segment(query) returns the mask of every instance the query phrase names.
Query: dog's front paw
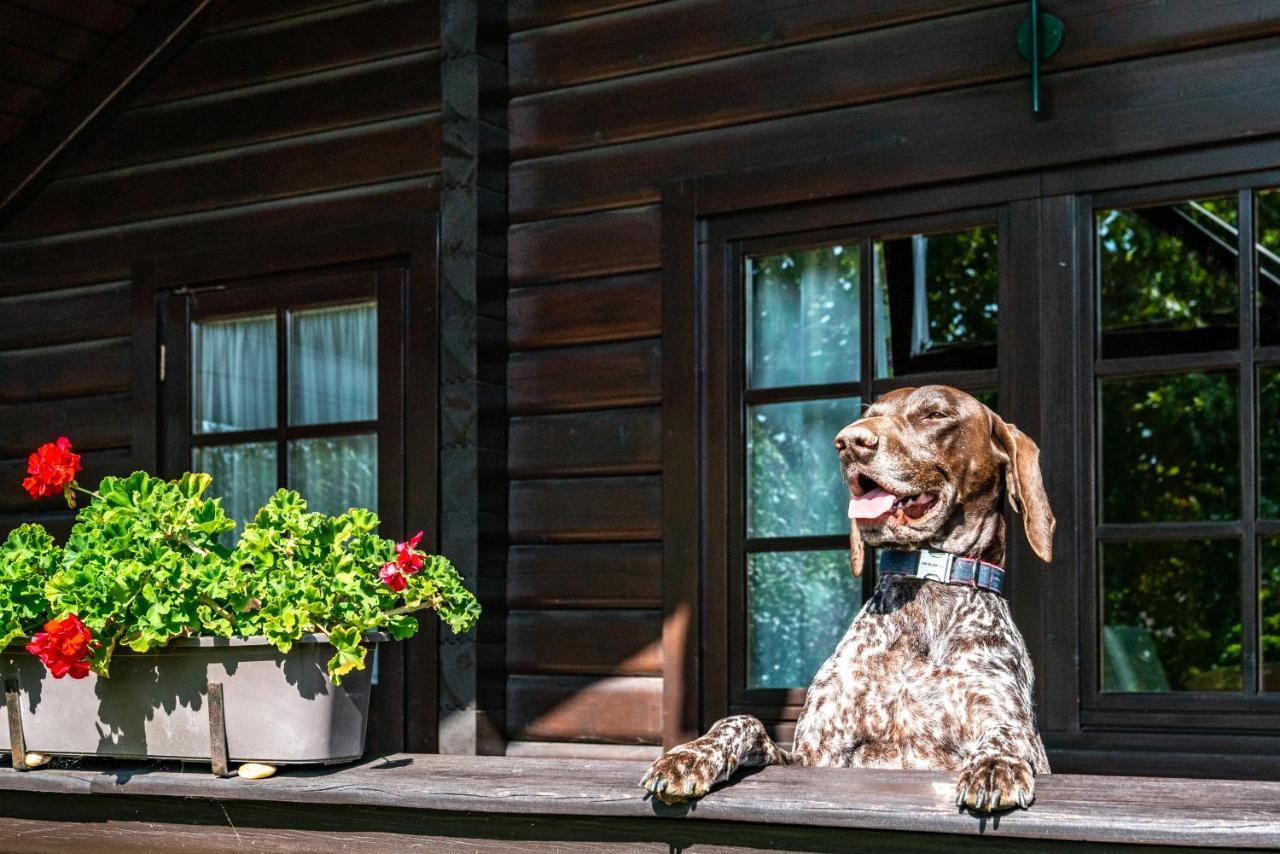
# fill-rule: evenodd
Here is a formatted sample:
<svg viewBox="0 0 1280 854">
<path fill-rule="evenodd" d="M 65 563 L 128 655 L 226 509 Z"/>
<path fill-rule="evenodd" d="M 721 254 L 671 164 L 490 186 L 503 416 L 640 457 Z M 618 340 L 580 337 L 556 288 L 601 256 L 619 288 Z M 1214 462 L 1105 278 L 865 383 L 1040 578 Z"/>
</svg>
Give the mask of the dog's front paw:
<svg viewBox="0 0 1280 854">
<path fill-rule="evenodd" d="M 711 747 L 699 747 L 692 743 L 673 748 L 654 762 L 641 780 L 641 786 L 664 803 L 671 805 L 698 798 L 706 794 L 715 783 L 727 776 L 724 759 L 721 752 Z"/>
<path fill-rule="evenodd" d="M 1028 808 L 1034 799 L 1034 772 L 1030 763 L 1021 758 L 991 755 L 969 757 L 962 769 L 957 786 L 956 805 L 990 813 L 1015 807 Z"/>
</svg>

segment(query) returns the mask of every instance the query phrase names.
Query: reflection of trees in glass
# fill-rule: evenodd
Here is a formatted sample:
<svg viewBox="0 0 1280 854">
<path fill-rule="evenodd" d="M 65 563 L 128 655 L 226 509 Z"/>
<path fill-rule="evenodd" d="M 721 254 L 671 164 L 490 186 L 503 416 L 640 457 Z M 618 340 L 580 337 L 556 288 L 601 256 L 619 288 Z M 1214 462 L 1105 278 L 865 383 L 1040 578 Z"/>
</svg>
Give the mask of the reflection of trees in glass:
<svg viewBox="0 0 1280 854">
<path fill-rule="evenodd" d="M 1264 691 L 1280 692 L 1280 537 L 1261 540 L 1261 586 L 1260 590 L 1261 626 L 1262 687 Z"/>
<path fill-rule="evenodd" d="M 1103 331 L 1188 330 L 1212 327 L 1235 328 L 1238 291 L 1236 276 L 1236 201 L 1232 197 L 1141 209 L 1100 211 L 1096 219 L 1101 280 L 1101 322 Z"/>
<path fill-rule="evenodd" d="M 763 387 L 857 381 L 860 372 L 858 254 L 856 247 L 834 246 L 750 259 L 749 273 L 751 304 L 750 386 Z"/>
<path fill-rule="evenodd" d="M 1147 630 L 1171 690 L 1241 691 L 1240 568 L 1239 544 L 1233 540 L 1168 543 L 1106 543 L 1101 550 L 1105 626 L 1136 626 Z M 1103 666 L 1119 669 L 1122 664 L 1113 657 L 1116 650 L 1104 647 Z"/>
<path fill-rule="evenodd" d="M 1257 192 L 1258 225 L 1257 252 L 1259 282 L 1258 299 L 1260 343 L 1264 345 L 1280 344 L 1280 191 Z"/>
<path fill-rule="evenodd" d="M 377 441 L 374 435 L 355 436 L 298 440 L 291 443 L 289 460 L 291 485 L 307 499 L 310 510 L 335 515 L 354 507 L 377 508 Z"/>
<path fill-rule="evenodd" d="M 848 493 L 833 442 L 839 430 L 857 418 L 861 408 L 856 398 L 763 405 L 748 409 L 748 536 L 770 537 L 841 533 L 847 530 L 847 512 Z"/>
<path fill-rule="evenodd" d="M 817 669 L 831 653 L 849 625 L 861 601 L 848 567 L 847 553 L 840 551 L 786 552 L 752 554 L 748 559 L 748 613 L 749 651 L 747 681 L 749 688 L 806 688 Z"/>
<path fill-rule="evenodd" d="M 1102 449 L 1103 519 L 1108 522 L 1182 521 L 1239 518 L 1239 453 L 1235 378 L 1226 374 L 1189 373 L 1161 377 L 1102 381 L 1099 387 Z"/>
<path fill-rule="evenodd" d="M 1260 403 L 1258 417 L 1260 446 L 1259 450 L 1260 514 L 1261 518 L 1280 519 L 1280 365 L 1260 369 L 1258 378 Z"/>
</svg>

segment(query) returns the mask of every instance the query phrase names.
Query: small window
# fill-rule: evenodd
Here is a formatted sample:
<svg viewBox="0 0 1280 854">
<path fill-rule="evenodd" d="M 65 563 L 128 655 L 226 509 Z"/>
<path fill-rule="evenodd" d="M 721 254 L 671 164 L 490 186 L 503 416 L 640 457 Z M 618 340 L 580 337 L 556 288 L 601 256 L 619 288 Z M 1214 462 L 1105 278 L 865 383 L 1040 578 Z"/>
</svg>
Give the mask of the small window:
<svg viewBox="0 0 1280 854">
<path fill-rule="evenodd" d="M 738 571 L 745 584 L 743 628 L 736 635 L 745 648 L 736 690 L 745 703 L 759 691 L 804 689 L 842 637 L 874 579 L 873 571 L 855 581 L 848 564 L 848 493 L 833 445 L 834 436 L 860 414 L 872 397 L 892 387 L 939 379 L 967 388 L 993 404 L 999 293 L 998 227 L 984 224 L 926 233 L 907 231 L 901 236 L 866 233 L 846 241 L 804 246 L 803 239 L 773 239 L 759 249 L 743 245 L 744 336 L 742 372 L 742 550 Z"/>
<path fill-rule="evenodd" d="M 1280 467 L 1278 353 L 1266 350 L 1268 313 L 1276 309 L 1273 254 L 1278 234 L 1273 194 L 1248 192 L 1147 205 L 1105 207 L 1094 212 L 1097 349 L 1094 376 L 1097 495 L 1096 554 L 1101 623 L 1097 690 L 1109 695 L 1193 693 L 1221 697 L 1280 690 L 1280 572 L 1274 538 L 1264 536 L 1280 513 L 1275 473 Z M 1258 313 L 1246 310 L 1256 297 Z"/>
</svg>

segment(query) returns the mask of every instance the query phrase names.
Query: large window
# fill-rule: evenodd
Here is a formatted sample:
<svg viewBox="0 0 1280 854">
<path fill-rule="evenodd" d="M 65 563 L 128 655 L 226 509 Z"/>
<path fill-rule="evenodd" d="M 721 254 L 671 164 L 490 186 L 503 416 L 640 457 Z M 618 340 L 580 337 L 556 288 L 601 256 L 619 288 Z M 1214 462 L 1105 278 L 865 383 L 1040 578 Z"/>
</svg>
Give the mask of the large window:
<svg viewBox="0 0 1280 854">
<path fill-rule="evenodd" d="M 810 233 L 737 242 L 740 318 L 735 407 L 744 429 L 735 463 L 741 488 L 734 490 L 732 517 L 742 519 L 730 554 L 731 594 L 742 606 L 731 605 L 731 697 L 734 705 L 755 710 L 794 704 L 843 635 L 874 581 L 873 570 L 854 580 L 848 564 L 848 494 L 833 446 L 835 434 L 858 416 L 872 398 L 894 387 L 940 381 L 960 386 L 994 402 L 1000 273 L 1000 230 L 994 213 L 949 218 L 922 227 L 910 222 L 846 232 L 838 239 L 817 239 Z"/>
<path fill-rule="evenodd" d="M 1089 421 L 1096 470 L 1094 548 L 1097 628 L 1090 691 L 1101 708 L 1165 711 L 1207 709 L 1280 690 L 1280 491 L 1280 348 L 1275 347 L 1280 330 L 1280 193 L 1248 190 L 1153 201 L 1132 194 L 1095 199 L 1093 218 L 1095 353 Z"/>
</svg>

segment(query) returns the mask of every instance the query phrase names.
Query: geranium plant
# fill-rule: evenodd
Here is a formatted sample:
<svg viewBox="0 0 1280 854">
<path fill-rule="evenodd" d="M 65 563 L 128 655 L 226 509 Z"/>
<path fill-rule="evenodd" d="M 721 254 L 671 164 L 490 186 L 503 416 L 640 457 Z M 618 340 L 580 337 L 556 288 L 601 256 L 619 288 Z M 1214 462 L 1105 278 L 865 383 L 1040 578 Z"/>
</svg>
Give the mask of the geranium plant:
<svg viewBox="0 0 1280 854">
<path fill-rule="evenodd" d="M 138 471 L 127 477 L 105 477 L 96 491 L 84 490 L 74 479 L 81 466 L 68 441 L 64 437 L 33 452 L 24 486 L 34 499 L 63 494 L 74 508 L 77 492 L 91 499 L 79 512 L 65 547 L 59 548 L 41 526 L 25 525 L 12 532 L 0 549 L 0 647 L 31 633 L 27 649 L 41 658 L 55 676 L 109 675 L 112 656 L 121 646 L 142 653 L 184 636 L 265 636 L 283 652 L 309 633 L 325 633 L 336 650 L 327 667 L 336 684 L 345 673 L 365 666 L 364 634 L 382 629 L 401 640 L 419 629 L 414 613 L 431 607 L 456 632 L 468 630 L 479 616 L 479 606 L 447 559 L 418 550 L 422 534 L 400 544 L 377 535 L 378 516 L 356 508 L 335 517 L 309 511 L 298 493 L 280 489 L 244 529 L 234 549 L 220 544 L 220 536 L 235 527 L 216 498 L 205 497 L 212 477 L 189 473 L 171 482 Z"/>
</svg>

